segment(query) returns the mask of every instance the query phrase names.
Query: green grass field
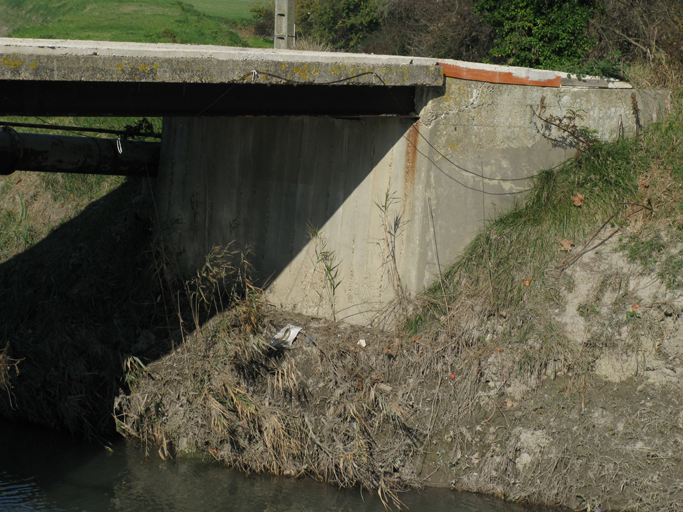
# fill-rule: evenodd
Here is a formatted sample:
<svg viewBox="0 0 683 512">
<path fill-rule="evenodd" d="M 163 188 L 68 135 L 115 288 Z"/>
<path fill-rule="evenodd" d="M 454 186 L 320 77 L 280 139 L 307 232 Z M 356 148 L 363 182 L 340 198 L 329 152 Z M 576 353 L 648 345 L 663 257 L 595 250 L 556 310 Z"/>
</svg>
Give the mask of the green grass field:
<svg viewBox="0 0 683 512">
<path fill-rule="evenodd" d="M 222 18 L 247 22 L 252 19 L 252 14 L 249 9 L 253 6 L 264 2 L 264 0 L 258 0 L 254 1 L 246 0 L 191 0 L 190 4 L 194 6 L 197 10 L 205 14 Z"/>
<path fill-rule="evenodd" d="M 0 7 L 0 25 L 8 37 L 146 42 L 164 42 L 264 47 L 272 44 L 257 38 L 249 37 L 247 28 L 251 19 L 250 7 L 255 3 L 243 0 L 199 0 L 196 4 L 169 0 L 72 0 L 68 2 L 56 2 L 48 0 L 5 0 Z"/>
</svg>

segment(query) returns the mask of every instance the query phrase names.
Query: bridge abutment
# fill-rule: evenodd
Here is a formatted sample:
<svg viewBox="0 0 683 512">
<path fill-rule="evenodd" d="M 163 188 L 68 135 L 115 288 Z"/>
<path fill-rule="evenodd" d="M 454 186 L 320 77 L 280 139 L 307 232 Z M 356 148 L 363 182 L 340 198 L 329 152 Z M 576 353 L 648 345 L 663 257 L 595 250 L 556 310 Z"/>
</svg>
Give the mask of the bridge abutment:
<svg viewBox="0 0 683 512">
<path fill-rule="evenodd" d="M 663 93 L 647 94 L 629 89 L 553 88 L 487 83 L 448 78 L 444 87 L 419 89 L 416 100 L 419 115 L 346 118 L 320 117 L 166 117 L 158 189 L 158 202 L 163 222 L 174 227 L 180 265 L 188 272 L 201 266 L 212 247 L 233 244 L 235 248 L 252 248 L 252 262 L 271 302 L 286 309 L 359 323 L 393 319 L 392 301 L 403 292 L 414 295 L 438 278 L 439 268 L 451 263 L 487 221 L 521 201 L 531 181 L 524 179 L 573 157 L 578 148 L 570 136 L 541 120 L 536 114 L 563 116 L 574 110 L 584 116 L 579 122 L 604 140 L 635 134 L 638 125 L 658 120 L 666 103 Z"/>
</svg>

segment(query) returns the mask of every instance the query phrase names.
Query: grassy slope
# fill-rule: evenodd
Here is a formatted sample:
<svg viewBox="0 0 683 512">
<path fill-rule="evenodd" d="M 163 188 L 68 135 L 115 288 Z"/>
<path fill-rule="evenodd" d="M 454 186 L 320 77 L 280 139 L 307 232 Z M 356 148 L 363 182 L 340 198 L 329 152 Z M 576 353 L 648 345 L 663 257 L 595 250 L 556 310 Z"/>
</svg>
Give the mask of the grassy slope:
<svg viewBox="0 0 683 512">
<path fill-rule="evenodd" d="M 191 5 L 167 0 L 148 0 L 144 1 L 124 0 L 105 0 L 91 1 L 77 0 L 68 4 L 63 11 L 53 14 L 49 21 L 39 24 L 20 25 L 10 32 L 10 37 L 39 38 L 66 38 L 70 39 L 142 42 L 167 42 L 212 44 L 234 46 L 246 46 L 246 42 L 231 28 L 231 22 L 225 19 L 206 15 L 194 9 Z"/>
<path fill-rule="evenodd" d="M 201 12 L 210 15 L 235 20 L 245 21 L 246 22 L 252 19 L 251 7 L 258 4 L 263 3 L 264 0 L 256 0 L 252 1 L 246 0 L 193 0 L 188 2 Z"/>
</svg>

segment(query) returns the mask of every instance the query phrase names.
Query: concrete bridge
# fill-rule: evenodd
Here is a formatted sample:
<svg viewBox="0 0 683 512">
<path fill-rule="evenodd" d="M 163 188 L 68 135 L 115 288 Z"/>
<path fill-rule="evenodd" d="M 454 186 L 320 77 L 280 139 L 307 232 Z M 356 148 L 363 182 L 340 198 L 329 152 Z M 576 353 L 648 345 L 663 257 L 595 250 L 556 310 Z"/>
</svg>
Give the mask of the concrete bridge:
<svg viewBox="0 0 683 512">
<path fill-rule="evenodd" d="M 201 265 L 211 247 L 231 243 L 254 250 L 253 262 L 274 304 L 315 316 L 330 316 L 355 322 L 391 321 L 395 297 L 418 292 L 437 278 L 441 268 L 452 261 L 487 220 L 519 201 L 529 186 L 528 178 L 575 155 L 573 138 L 540 118 L 550 115 L 562 117 L 570 110 L 583 113 L 582 123 L 606 139 L 633 135 L 641 125 L 660 119 L 667 109 L 666 93 L 635 91 L 626 83 L 597 79 L 577 79 L 555 72 L 418 58 L 177 45 L 0 39 L 0 115 L 71 115 L 164 116 L 164 126 L 156 198 L 161 223 L 174 227 L 172 235 L 181 265 L 188 271 Z"/>
</svg>

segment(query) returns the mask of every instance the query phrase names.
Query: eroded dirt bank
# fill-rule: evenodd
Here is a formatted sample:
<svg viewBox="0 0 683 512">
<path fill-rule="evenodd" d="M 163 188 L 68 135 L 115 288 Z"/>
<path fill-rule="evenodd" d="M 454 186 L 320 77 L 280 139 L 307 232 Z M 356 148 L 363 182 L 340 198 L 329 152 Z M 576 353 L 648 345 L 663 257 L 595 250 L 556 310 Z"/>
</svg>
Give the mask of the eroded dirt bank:
<svg viewBox="0 0 683 512">
<path fill-rule="evenodd" d="M 207 452 L 220 461 L 250 471 L 266 471 L 293 476 L 308 475 L 343 486 L 360 485 L 380 492 L 391 503 L 392 490 L 427 485 L 446 485 L 458 489 L 493 494 L 512 501 L 561 505 L 574 509 L 637 510 L 678 510 L 683 499 L 681 448 L 683 442 L 681 301 L 679 295 L 668 291 L 662 276 L 629 260 L 614 237 L 567 269 L 549 317 L 559 343 L 541 339 L 510 339 L 512 319 L 503 311 L 476 328 L 482 343 L 467 349 L 438 330 L 423 336 L 396 335 L 288 314 L 259 305 L 255 307 L 264 315 L 261 329 L 248 332 L 253 324 L 244 320 L 244 307 L 216 317 L 167 356 L 133 372 L 132 394 L 119 396 L 116 408 L 118 430 L 128 437 L 140 439 L 164 457 L 195 451 Z M 275 351 L 266 344 L 287 323 L 304 327 L 290 349 Z"/>
</svg>

